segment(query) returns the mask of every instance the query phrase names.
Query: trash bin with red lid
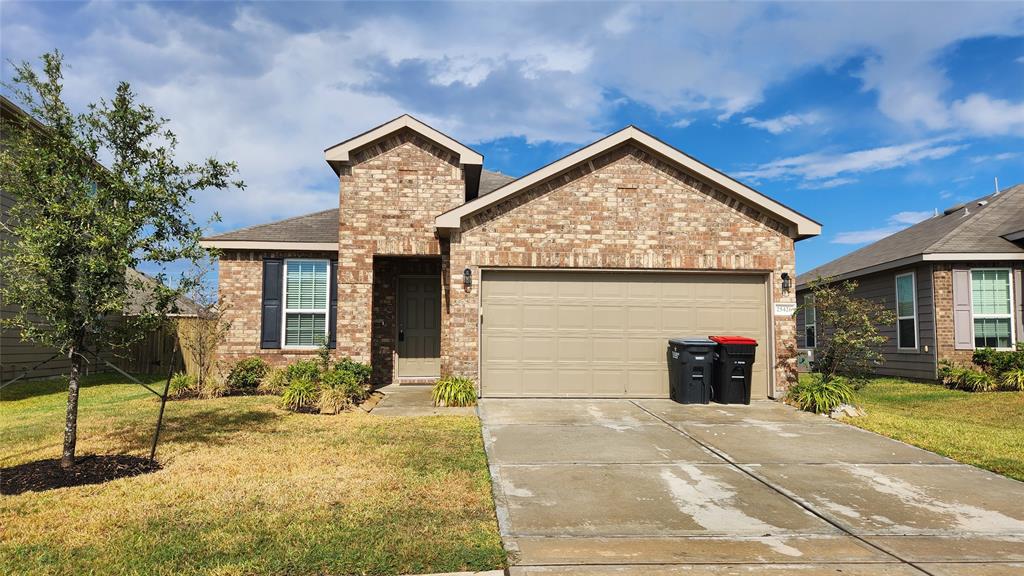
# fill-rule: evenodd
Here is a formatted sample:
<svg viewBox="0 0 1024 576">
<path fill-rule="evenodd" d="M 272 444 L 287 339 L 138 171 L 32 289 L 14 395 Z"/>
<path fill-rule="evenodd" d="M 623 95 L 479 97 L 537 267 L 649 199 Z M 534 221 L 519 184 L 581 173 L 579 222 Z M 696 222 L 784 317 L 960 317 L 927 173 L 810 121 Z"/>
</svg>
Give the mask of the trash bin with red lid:
<svg viewBox="0 0 1024 576">
<path fill-rule="evenodd" d="M 712 389 L 712 401 L 727 404 L 750 404 L 752 368 L 755 358 L 757 341 L 751 338 L 739 336 L 709 336 L 710 340 L 718 343 Z"/>
</svg>

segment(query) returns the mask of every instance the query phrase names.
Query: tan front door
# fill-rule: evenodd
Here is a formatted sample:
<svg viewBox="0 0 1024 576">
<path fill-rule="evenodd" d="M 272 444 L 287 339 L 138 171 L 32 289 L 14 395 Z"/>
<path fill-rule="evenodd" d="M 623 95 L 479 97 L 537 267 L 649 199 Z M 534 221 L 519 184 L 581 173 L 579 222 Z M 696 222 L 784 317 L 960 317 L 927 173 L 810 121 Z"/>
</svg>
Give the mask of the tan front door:
<svg viewBox="0 0 1024 576">
<path fill-rule="evenodd" d="M 398 299 L 399 310 L 398 357 L 398 377 L 437 377 L 440 373 L 440 279 L 436 277 L 400 277 Z"/>
<path fill-rule="evenodd" d="M 613 272 L 521 271 L 485 271 L 482 277 L 482 396 L 644 397 L 668 397 L 667 339 L 680 336 L 738 335 L 755 338 L 759 343 L 753 373 L 752 398 L 766 398 L 768 387 L 767 309 L 765 275 L 752 275 Z"/>
</svg>

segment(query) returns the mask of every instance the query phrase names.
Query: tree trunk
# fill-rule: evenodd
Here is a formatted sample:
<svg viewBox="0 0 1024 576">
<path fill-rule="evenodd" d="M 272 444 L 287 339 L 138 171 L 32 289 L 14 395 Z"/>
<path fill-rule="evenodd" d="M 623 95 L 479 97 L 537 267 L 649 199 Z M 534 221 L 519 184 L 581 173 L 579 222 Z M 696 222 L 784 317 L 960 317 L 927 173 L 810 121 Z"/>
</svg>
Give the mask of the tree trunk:
<svg viewBox="0 0 1024 576">
<path fill-rule="evenodd" d="M 80 372 L 82 360 L 76 348 L 72 348 L 70 357 L 71 363 L 65 424 L 63 451 L 60 465 L 64 469 L 68 469 L 74 466 L 77 435 L 77 424 Z"/>
</svg>

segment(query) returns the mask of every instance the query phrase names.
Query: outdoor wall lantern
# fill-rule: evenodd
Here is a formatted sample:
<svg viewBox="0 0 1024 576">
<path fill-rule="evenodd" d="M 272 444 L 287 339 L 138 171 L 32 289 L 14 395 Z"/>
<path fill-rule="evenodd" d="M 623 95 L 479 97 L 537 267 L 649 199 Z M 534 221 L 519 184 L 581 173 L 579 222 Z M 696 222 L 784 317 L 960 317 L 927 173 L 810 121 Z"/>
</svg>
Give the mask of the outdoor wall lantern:
<svg viewBox="0 0 1024 576">
<path fill-rule="evenodd" d="M 782 285 L 782 289 L 783 293 L 789 293 L 791 286 L 791 278 L 787 271 L 781 274 Z"/>
<path fill-rule="evenodd" d="M 464 287 L 468 292 L 471 288 L 472 284 L 472 270 L 468 267 L 463 270 L 463 277 Z"/>
</svg>

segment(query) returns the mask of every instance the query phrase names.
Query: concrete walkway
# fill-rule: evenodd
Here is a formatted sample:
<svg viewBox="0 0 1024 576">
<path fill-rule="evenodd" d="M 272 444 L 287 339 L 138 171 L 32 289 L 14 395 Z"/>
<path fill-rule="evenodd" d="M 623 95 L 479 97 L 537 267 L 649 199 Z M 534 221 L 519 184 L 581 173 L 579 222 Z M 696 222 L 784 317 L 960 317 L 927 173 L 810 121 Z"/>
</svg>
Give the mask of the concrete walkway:
<svg viewBox="0 0 1024 576">
<path fill-rule="evenodd" d="M 759 402 L 749 406 L 686 406 L 659 400 L 483 400 L 480 411 L 503 539 L 512 556 L 512 575 L 638 574 L 661 575 L 787 574 L 932 575 L 1024 575 L 1024 484 L 874 434 L 772 402 Z"/>
<path fill-rule="evenodd" d="M 439 415 L 462 416 L 476 416 L 476 407 L 460 407 L 450 408 L 433 406 L 431 395 L 432 386 L 428 385 L 388 385 L 377 390 L 384 394 L 384 398 L 371 410 L 371 414 L 381 416 L 424 416 Z"/>
</svg>

